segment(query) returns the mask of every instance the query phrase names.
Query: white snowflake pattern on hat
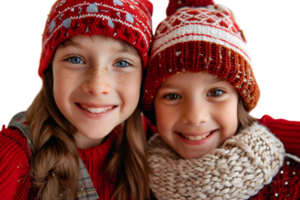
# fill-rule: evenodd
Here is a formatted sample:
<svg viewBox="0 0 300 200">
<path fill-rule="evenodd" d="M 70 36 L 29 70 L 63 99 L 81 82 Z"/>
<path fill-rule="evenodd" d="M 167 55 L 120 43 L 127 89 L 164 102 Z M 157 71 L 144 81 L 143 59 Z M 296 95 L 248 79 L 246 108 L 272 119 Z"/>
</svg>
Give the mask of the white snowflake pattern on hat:
<svg viewBox="0 0 300 200">
<path fill-rule="evenodd" d="M 108 22 L 108 25 L 112 28 L 116 27 L 115 26 L 111 18 L 109 18 L 107 24 Z"/>
<path fill-rule="evenodd" d="M 55 27 L 56 26 L 56 22 L 53 20 L 50 24 L 49 34 L 50 33 L 51 33 Z"/>
<path fill-rule="evenodd" d="M 94 4 L 90 4 L 87 8 L 87 12 L 93 13 L 97 13 L 98 12 L 98 8 L 97 3 L 92 3 Z"/>
<path fill-rule="evenodd" d="M 102 34 L 122 40 L 134 45 L 138 49 L 143 61 L 143 68 L 145 69 L 148 62 L 147 53 L 149 50 L 152 37 L 152 31 L 148 24 L 151 24 L 151 13 L 145 12 L 152 9 L 152 3 L 147 0 L 142 0 L 149 3 L 145 5 L 141 5 L 134 0 L 88 0 L 56 0 L 56 3 L 53 5 L 48 18 L 42 40 L 42 53 L 39 70 L 39 74 L 42 78 L 45 69 L 49 66 L 52 56 L 60 42 L 75 35 L 83 35 Z M 119 26 L 125 27 L 125 29 L 118 32 Z"/>
<path fill-rule="evenodd" d="M 126 16 L 126 20 L 129 22 L 134 23 L 134 17 L 129 13 L 127 13 Z"/>
<path fill-rule="evenodd" d="M 69 28 L 71 24 L 71 20 L 72 19 L 68 18 L 63 21 L 63 25 L 65 28 Z"/>
<path fill-rule="evenodd" d="M 119 6 L 123 6 L 123 2 L 120 0 L 114 0 L 113 3 L 119 5 Z"/>
<path fill-rule="evenodd" d="M 119 12 L 115 14 L 118 16 L 121 20 L 120 12 Z"/>
</svg>

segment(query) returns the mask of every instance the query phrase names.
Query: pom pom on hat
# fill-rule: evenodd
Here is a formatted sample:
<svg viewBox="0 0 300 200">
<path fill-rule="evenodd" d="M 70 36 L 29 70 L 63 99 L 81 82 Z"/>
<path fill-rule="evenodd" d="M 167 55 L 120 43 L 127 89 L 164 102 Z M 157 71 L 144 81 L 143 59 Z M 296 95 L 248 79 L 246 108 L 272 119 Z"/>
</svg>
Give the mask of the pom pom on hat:
<svg viewBox="0 0 300 200">
<path fill-rule="evenodd" d="M 179 8 L 186 7 L 205 7 L 209 5 L 214 5 L 214 4 L 213 0 L 169 0 L 169 4 L 166 11 L 167 16 L 169 16 L 175 13 Z"/>
<path fill-rule="evenodd" d="M 181 0 L 175 1 L 170 0 L 170 2 L 167 13 L 172 15 L 169 16 L 159 24 L 156 30 L 146 78 L 144 82 L 144 87 L 142 100 L 144 113 L 150 120 L 152 116 L 153 103 L 157 90 L 164 80 L 178 73 L 194 72 L 196 73 L 201 72 L 210 74 L 226 81 L 236 88 L 242 99 L 246 110 L 249 112 L 256 106 L 260 96 L 260 91 L 252 69 L 251 59 L 246 45 L 246 41 L 243 33 L 236 22 L 231 10 L 221 5 L 209 5 L 214 1 Z M 179 6 L 178 1 L 181 1 Z"/>
</svg>

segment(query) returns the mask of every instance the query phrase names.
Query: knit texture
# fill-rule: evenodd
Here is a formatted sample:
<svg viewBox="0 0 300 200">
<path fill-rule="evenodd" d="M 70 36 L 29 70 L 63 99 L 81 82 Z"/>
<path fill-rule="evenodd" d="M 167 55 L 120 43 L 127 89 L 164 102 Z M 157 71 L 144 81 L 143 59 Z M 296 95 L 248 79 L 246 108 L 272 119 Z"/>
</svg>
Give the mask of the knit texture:
<svg viewBox="0 0 300 200">
<path fill-rule="evenodd" d="M 106 140 L 104 143 L 93 148 L 87 149 L 78 149 L 81 158 L 85 165 L 85 166 L 89 173 L 95 188 L 98 194 L 100 200 L 101 199 L 105 199 L 110 200 L 113 194 L 115 188 L 115 184 L 116 184 L 115 180 L 112 180 L 107 172 L 107 166 L 109 162 L 109 159 L 112 155 L 112 147 L 114 143 L 116 140 L 116 135 L 111 134 Z"/>
<path fill-rule="evenodd" d="M 284 164 L 280 169 L 276 176 L 273 179 L 271 183 L 263 187 L 256 195 L 252 196 L 249 200 L 299 200 L 300 196 L 300 165 L 299 158 L 297 162 L 297 160 L 290 158 L 286 153 Z M 151 200 L 156 200 L 156 198 L 152 196 Z"/>
<path fill-rule="evenodd" d="M 260 93 L 251 65 L 251 60 L 246 45 L 244 34 L 233 18 L 231 11 L 226 7 L 219 5 L 211 5 L 212 1 L 179 1 L 170 0 L 169 9 L 174 9 L 172 5 L 177 4 L 177 9 L 184 5 L 189 7 L 183 7 L 173 14 L 169 16 L 159 24 L 157 28 L 153 45 L 143 92 L 143 104 L 146 116 L 149 117 L 149 113 L 152 108 L 152 104 L 158 88 L 164 80 L 175 74 L 190 72 L 199 72 L 208 73 L 225 80 L 237 89 L 244 102 L 247 111 L 251 111 L 256 105 L 259 99 Z M 202 5 L 207 7 L 194 8 L 201 2 Z M 197 5 L 192 3 L 198 2 Z"/>
<path fill-rule="evenodd" d="M 271 183 L 260 190 L 259 193 L 249 199 L 250 200 L 299 200 L 300 196 L 300 159 L 294 159 L 289 156 L 291 155 L 286 154 L 284 164 L 281 168 L 277 174 L 273 179 Z"/>
<path fill-rule="evenodd" d="M 15 129 L 7 129 L 3 126 L 2 130 L 0 133 L 0 195 L 1 199 L 18 199 L 23 200 L 28 199 L 29 192 L 31 184 L 30 167 L 30 163 L 31 157 L 27 142 L 25 138 L 22 133 Z"/>
<path fill-rule="evenodd" d="M 103 35 L 122 40 L 135 47 L 138 51 L 143 63 L 143 68 L 146 67 L 148 60 L 148 54 L 152 41 L 152 22 L 151 17 L 153 9 L 152 3 L 147 0 L 63 0 L 57 0 L 50 12 L 43 35 L 43 41 L 41 58 L 40 59 L 39 74 L 42 78 L 43 71 L 48 67 L 59 44 L 75 35 Z"/>
<path fill-rule="evenodd" d="M 214 5 L 214 4 L 213 0 L 179 0 L 177 1 L 169 1 L 169 4 L 166 11 L 167 16 L 169 16 L 173 14 L 177 11 L 177 9 L 184 7 L 193 5 L 193 7 L 204 7 L 208 5 Z"/>
<path fill-rule="evenodd" d="M 281 140 L 284 145 L 286 152 L 296 155 L 298 157 L 300 157 L 300 121 L 290 121 L 283 119 L 274 119 L 271 117 L 267 115 L 265 115 L 259 120 L 261 124 L 269 128 L 272 133 Z"/>
<path fill-rule="evenodd" d="M 30 198 L 28 198 L 30 187 L 32 187 L 30 169 L 30 162 L 31 158 L 28 146 L 25 138 L 19 130 L 10 128 L 3 128 L 0 134 L 0 195 L 1 199 L 12 199 L 25 200 L 29 199 L 34 200 L 36 195 L 37 194 L 32 194 Z M 110 200 L 114 191 L 116 182 L 107 176 L 106 168 L 108 163 L 108 160 L 111 155 L 111 150 L 117 135 L 111 134 L 102 144 L 90 149 L 78 149 L 81 157 L 90 175 L 96 190 L 100 199 Z"/>
<path fill-rule="evenodd" d="M 157 199 L 246 199 L 254 195 L 265 185 L 270 183 L 282 165 L 285 151 L 283 146 L 279 139 L 278 139 L 263 126 L 256 123 L 254 125 L 237 133 L 237 135 L 225 141 L 221 147 L 214 150 L 210 153 L 198 159 L 183 159 L 161 139 L 158 134 L 154 136 L 149 140 L 148 153 L 148 157 L 151 174 L 151 188 Z"/>
</svg>

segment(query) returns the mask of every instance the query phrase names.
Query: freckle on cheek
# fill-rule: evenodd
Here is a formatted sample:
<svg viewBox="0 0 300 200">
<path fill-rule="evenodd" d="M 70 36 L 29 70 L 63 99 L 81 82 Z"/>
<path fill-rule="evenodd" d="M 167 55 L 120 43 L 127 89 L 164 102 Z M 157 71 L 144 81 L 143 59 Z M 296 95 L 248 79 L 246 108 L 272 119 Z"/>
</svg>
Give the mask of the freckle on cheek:
<svg viewBox="0 0 300 200">
<path fill-rule="evenodd" d="M 114 78 L 116 79 L 118 84 L 127 85 L 128 85 L 128 81 L 129 83 L 128 78 L 130 77 L 124 76 L 118 76 L 120 77 L 116 76 Z"/>
<path fill-rule="evenodd" d="M 77 80 L 78 82 L 79 77 L 75 75 L 73 71 L 69 71 L 66 76 L 67 77 L 63 77 L 63 78 L 68 80 L 70 84 L 75 85 L 76 85 Z"/>
</svg>

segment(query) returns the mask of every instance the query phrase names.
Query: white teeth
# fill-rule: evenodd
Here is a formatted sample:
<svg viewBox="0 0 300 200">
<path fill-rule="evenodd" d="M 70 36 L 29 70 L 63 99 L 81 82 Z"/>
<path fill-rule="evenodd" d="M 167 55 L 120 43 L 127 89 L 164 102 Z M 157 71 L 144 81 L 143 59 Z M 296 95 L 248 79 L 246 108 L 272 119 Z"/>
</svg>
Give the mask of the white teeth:
<svg viewBox="0 0 300 200">
<path fill-rule="evenodd" d="M 80 105 L 81 107 L 88 111 L 92 113 L 98 113 L 96 114 L 101 113 L 102 113 L 112 109 L 114 107 L 112 106 L 105 107 L 99 108 L 94 108 L 88 107 L 84 105 Z"/>
<path fill-rule="evenodd" d="M 210 135 L 210 131 L 209 133 L 201 136 L 197 136 L 195 137 L 191 136 L 183 135 L 186 139 L 194 141 L 196 141 L 204 139 Z"/>
</svg>

